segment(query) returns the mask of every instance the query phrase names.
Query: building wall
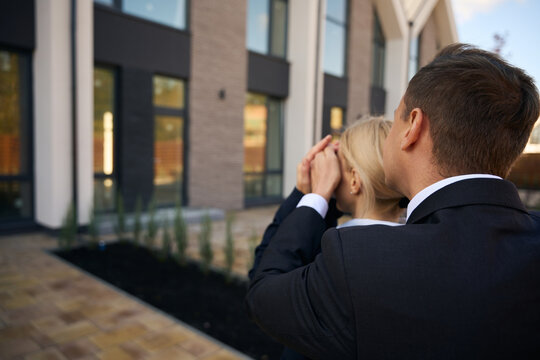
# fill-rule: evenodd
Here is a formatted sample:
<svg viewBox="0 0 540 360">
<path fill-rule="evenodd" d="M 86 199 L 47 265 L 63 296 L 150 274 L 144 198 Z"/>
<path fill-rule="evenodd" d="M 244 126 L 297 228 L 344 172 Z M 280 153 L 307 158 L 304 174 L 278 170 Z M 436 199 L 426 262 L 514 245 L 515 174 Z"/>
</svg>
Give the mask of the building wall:
<svg viewBox="0 0 540 360">
<path fill-rule="evenodd" d="M 420 50 L 420 59 L 419 63 L 420 67 L 427 65 L 434 57 L 438 53 L 437 34 L 437 28 L 435 19 L 434 14 L 431 14 L 424 27 L 421 33 Z"/>
<path fill-rule="evenodd" d="M 246 23 L 246 0 L 199 0 L 191 2 L 192 62 L 191 80 L 189 86 L 189 189 L 190 206 L 199 207 L 218 207 L 230 209 L 243 208 L 243 111 L 245 103 L 247 78 Z M 225 99 L 220 99 L 218 95 L 221 89 L 225 90 Z"/>
<path fill-rule="evenodd" d="M 373 6 L 371 0 L 350 0 L 349 10 L 348 64 L 347 69 L 349 81 L 348 82 L 348 107 L 346 116 L 347 123 L 351 123 L 360 115 L 369 114 L 371 77 L 373 22 Z"/>
</svg>

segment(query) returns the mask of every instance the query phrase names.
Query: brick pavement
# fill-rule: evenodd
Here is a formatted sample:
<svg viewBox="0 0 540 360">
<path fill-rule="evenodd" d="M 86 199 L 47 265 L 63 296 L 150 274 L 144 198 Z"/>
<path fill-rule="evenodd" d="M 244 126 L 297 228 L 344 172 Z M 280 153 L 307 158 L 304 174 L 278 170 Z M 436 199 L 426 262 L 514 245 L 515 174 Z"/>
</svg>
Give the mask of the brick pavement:
<svg viewBox="0 0 540 360">
<path fill-rule="evenodd" d="M 48 254 L 45 250 L 56 248 L 56 239 L 46 235 L 38 233 L 0 237 L 0 359 L 119 359 L 196 359 L 215 360 L 244 359 L 243 355 L 205 335 Z M 233 270 L 240 276 L 245 276 L 249 263 L 249 239 L 254 235 L 258 239 L 271 219 L 276 206 L 236 212 L 234 228 L 236 262 Z M 224 261 L 223 247 L 225 236 L 225 221 L 218 221 L 213 224 L 212 244 L 216 250 L 214 266 L 222 266 Z M 187 254 L 197 257 L 196 237 L 200 228 L 198 224 L 189 225 L 190 243 Z"/>
</svg>

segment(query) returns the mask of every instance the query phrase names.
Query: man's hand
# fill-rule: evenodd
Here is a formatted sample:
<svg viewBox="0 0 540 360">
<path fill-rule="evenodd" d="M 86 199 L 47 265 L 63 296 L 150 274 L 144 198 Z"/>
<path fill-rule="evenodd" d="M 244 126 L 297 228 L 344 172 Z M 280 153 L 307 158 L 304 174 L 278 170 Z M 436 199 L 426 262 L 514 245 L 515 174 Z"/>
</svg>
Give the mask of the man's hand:
<svg viewBox="0 0 540 360">
<path fill-rule="evenodd" d="M 339 160 L 336 154 L 335 147 L 333 146 L 327 146 L 323 151 L 316 154 L 314 159 L 311 164 L 311 178 L 312 192 L 322 196 L 328 201 L 329 201 L 332 195 L 339 184 L 341 179 L 341 174 Z"/>
<path fill-rule="evenodd" d="M 298 165 L 297 168 L 297 181 L 296 188 L 304 194 L 308 194 L 312 191 L 310 174 L 311 164 L 317 153 L 322 152 L 330 143 L 332 139 L 331 135 L 327 135 L 326 137 L 319 141 L 316 145 L 312 147 Z"/>
</svg>

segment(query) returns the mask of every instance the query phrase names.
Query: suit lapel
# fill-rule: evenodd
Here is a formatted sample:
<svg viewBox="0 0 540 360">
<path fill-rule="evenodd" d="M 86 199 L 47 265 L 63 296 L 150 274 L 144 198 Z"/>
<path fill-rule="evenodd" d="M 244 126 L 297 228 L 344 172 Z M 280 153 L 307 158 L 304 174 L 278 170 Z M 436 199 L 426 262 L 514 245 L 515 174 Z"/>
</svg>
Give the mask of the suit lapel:
<svg viewBox="0 0 540 360">
<path fill-rule="evenodd" d="M 424 200 L 412 213 L 407 221 L 408 224 L 421 222 L 424 218 L 441 209 L 461 206 L 482 204 L 487 205 L 497 205 L 512 208 L 527 213 L 527 212 L 520 199 L 516 188 L 512 183 L 504 180 L 479 178 L 459 181 L 449 185 L 437 191 Z"/>
</svg>

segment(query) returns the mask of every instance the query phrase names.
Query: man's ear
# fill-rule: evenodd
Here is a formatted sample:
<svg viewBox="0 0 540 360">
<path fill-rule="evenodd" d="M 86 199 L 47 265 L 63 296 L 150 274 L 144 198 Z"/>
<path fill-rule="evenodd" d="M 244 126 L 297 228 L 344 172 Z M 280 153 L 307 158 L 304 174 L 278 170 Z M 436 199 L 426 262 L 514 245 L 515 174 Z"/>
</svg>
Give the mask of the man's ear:
<svg viewBox="0 0 540 360">
<path fill-rule="evenodd" d="M 359 194 L 361 192 L 362 188 L 362 181 L 359 175 L 359 174 L 355 168 L 352 168 L 351 173 L 350 188 L 350 192 L 355 195 Z"/>
<path fill-rule="evenodd" d="M 424 114 L 420 108 L 414 108 L 410 113 L 407 120 L 408 124 L 408 128 L 405 133 L 404 137 L 402 138 L 401 145 L 401 150 L 405 150 L 409 149 L 416 144 L 425 129 L 423 126 L 427 120 Z"/>
</svg>

